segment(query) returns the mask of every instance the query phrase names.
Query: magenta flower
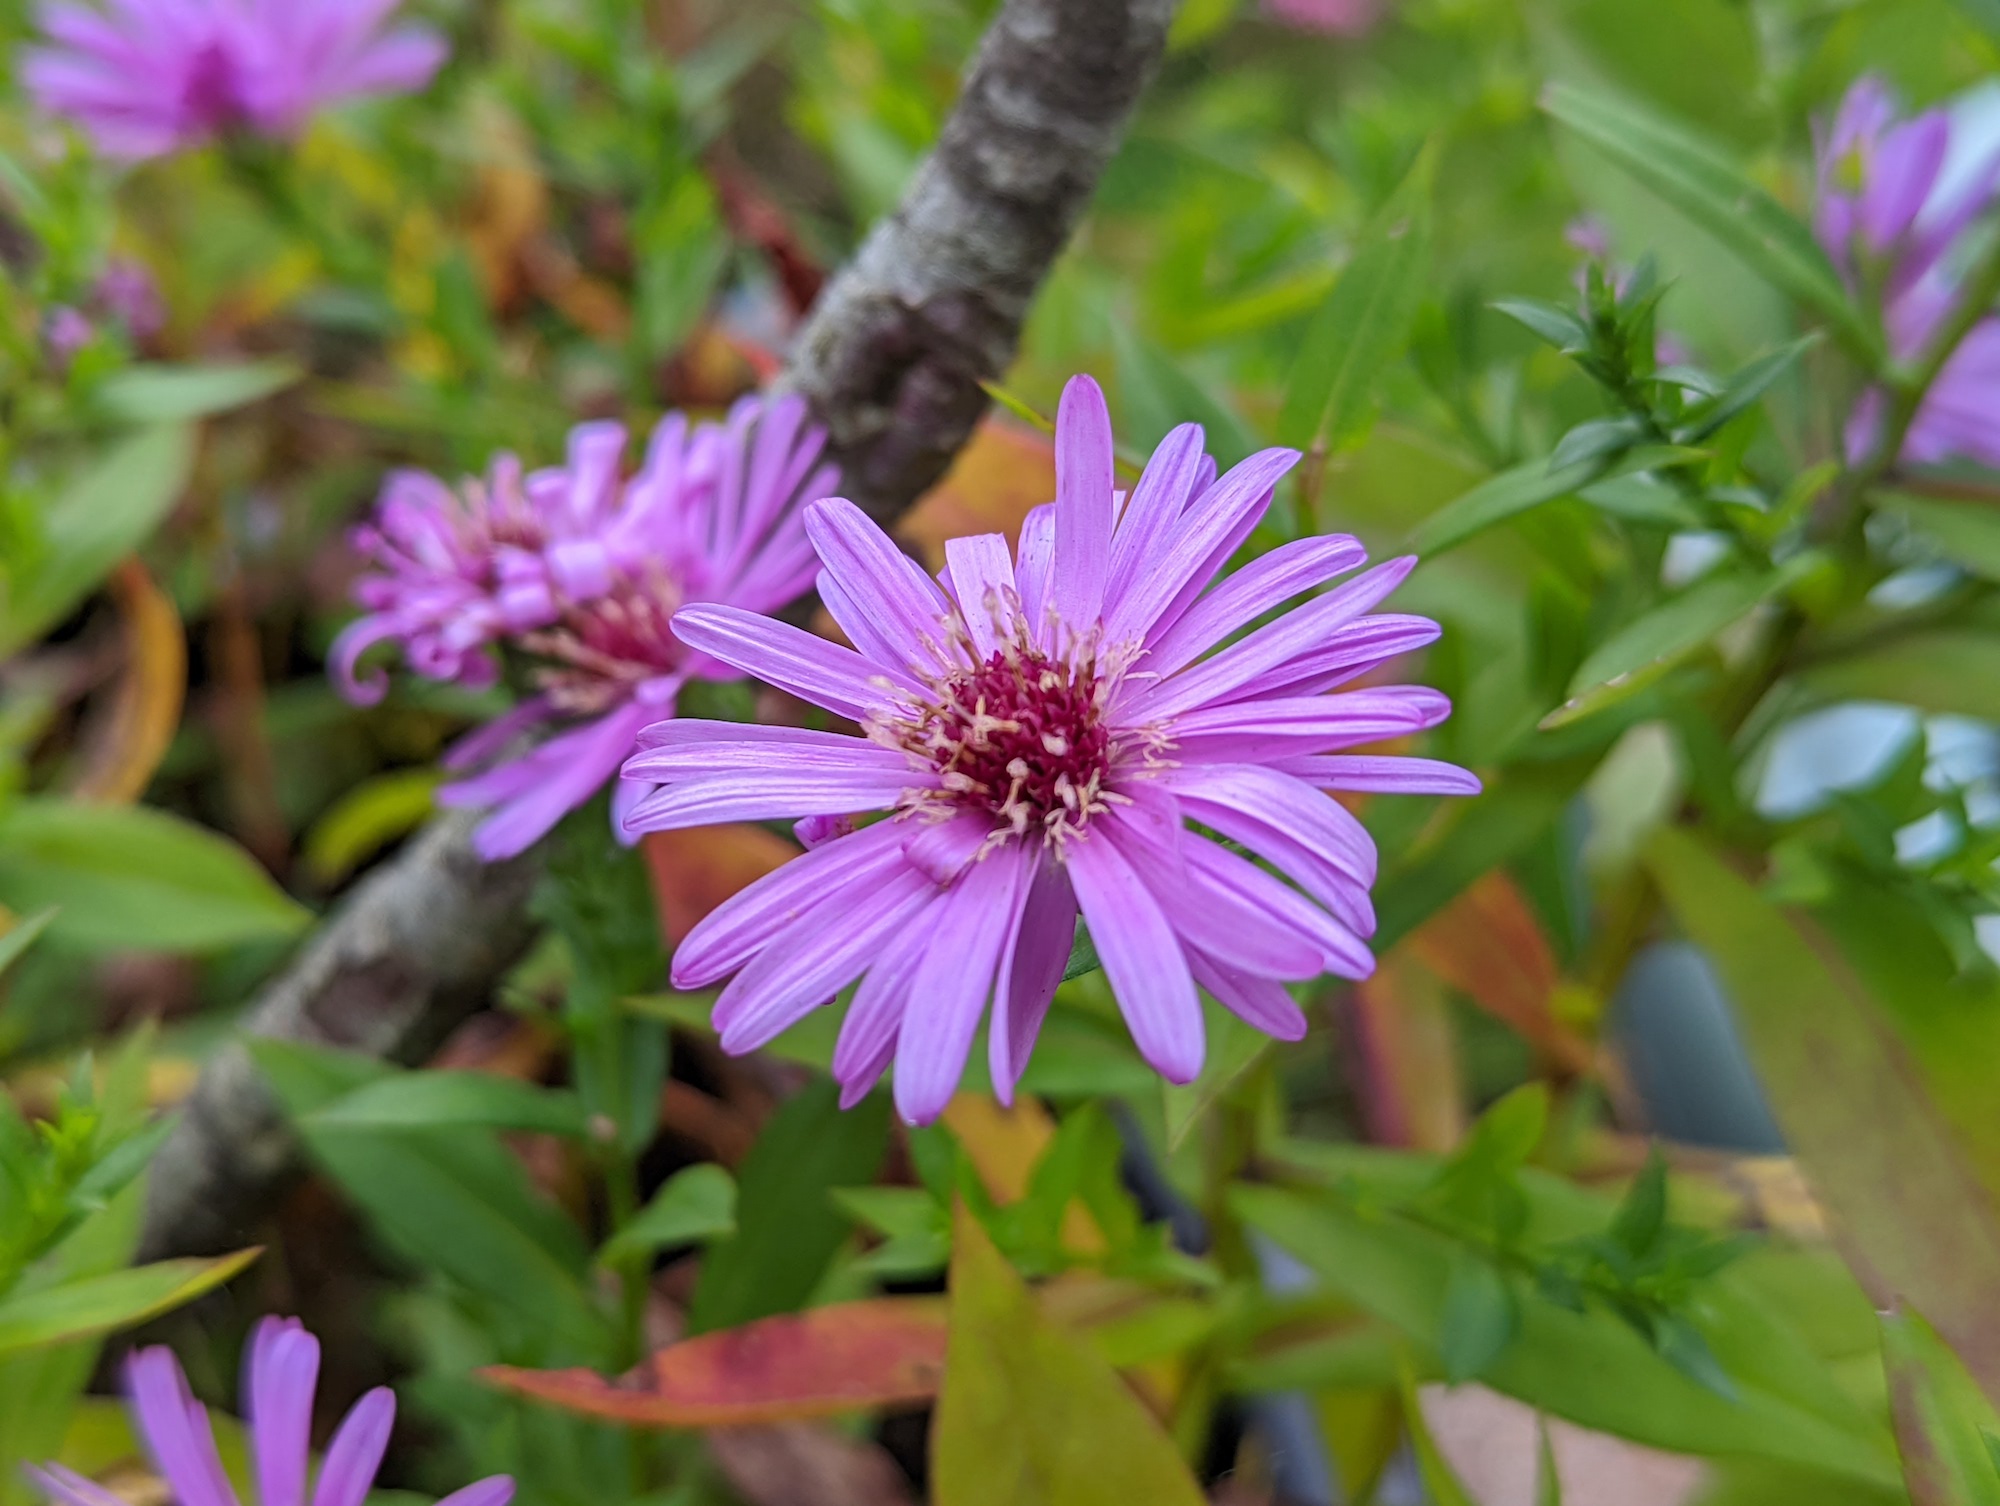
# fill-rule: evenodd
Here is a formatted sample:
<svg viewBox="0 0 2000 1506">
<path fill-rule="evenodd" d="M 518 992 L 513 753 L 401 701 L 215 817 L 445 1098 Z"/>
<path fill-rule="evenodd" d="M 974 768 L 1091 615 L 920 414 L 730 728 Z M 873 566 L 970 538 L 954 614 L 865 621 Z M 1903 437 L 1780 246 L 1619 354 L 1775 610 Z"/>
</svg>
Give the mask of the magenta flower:
<svg viewBox="0 0 2000 1506">
<path fill-rule="evenodd" d="M 383 27 L 401 0 L 44 0 L 37 13 L 46 44 L 25 51 L 20 73 L 40 108 L 78 124 L 106 155 L 140 160 L 240 132 L 287 139 L 298 133 L 317 111 L 346 99 L 413 91 L 426 85 L 446 57 L 443 39 L 425 27 Z"/>
<path fill-rule="evenodd" d="M 309 1436 L 320 1357 L 318 1341 L 295 1320 L 267 1318 L 258 1326 L 246 1356 L 242 1391 L 260 1506 L 306 1506 L 311 1457 Z M 181 1367 L 167 1348 L 136 1351 L 127 1365 L 128 1392 L 135 1421 L 177 1506 L 238 1506 L 238 1498 L 224 1470 L 206 1409 L 193 1400 Z M 386 1451 L 395 1415 L 395 1397 L 386 1387 L 365 1394 L 341 1423 L 323 1457 L 310 1506 L 363 1506 Z M 60 1506 L 125 1506 L 121 1499 L 103 1486 L 57 1463 L 27 1470 L 32 1481 Z M 505 1506 L 515 1492 L 512 1479 L 496 1475 L 450 1494 L 438 1506 Z"/>
<path fill-rule="evenodd" d="M 639 729 L 672 713 L 678 691 L 689 679 L 734 679 L 735 670 L 680 643 L 668 621 L 685 602 L 725 602 L 755 612 L 775 611 L 809 589 L 816 566 L 797 503 L 837 487 L 838 471 L 821 461 L 825 432 L 809 424 L 802 398 L 739 401 L 726 422 L 690 425 L 677 413 L 656 426 L 642 468 L 628 480 L 620 472 L 628 436 L 620 424 L 592 423 L 572 431 L 567 466 L 524 475 L 511 456 L 498 460 L 484 483 L 468 482 L 459 494 L 421 472 L 392 476 L 373 524 L 357 540 L 380 569 L 357 582 L 356 596 L 368 611 L 343 633 L 332 654 L 334 674 L 354 700 L 379 698 L 382 681 L 356 679 L 358 657 L 376 642 L 397 641 L 417 673 L 479 687 L 497 679 L 496 646 L 527 660 L 535 694 L 508 715 L 468 737 L 447 756 L 448 768 L 489 767 L 439 791 L 443 804 L 494 809 L 474 838 L 480 853 L 494 859 L 522 851 L 609 780 L 632 751 Z M 521 734 L 551 722 L 562 730 L 524 754 L 494 762 Z M 621 785 L 615 811 L 634 793 Z"/>
<path fill-rule="evenodd" d="M 1993 206 L 2000 189 L 2000 151 L 1953 164 L 1953 119 L 1942 109 L 1903 119 L 1892 93 L 1872 76 L 1854 84 L 1830 128 L 1819 133 L 1816 235 L 1852 286 L 1879 297 L 1891 354 L 1898 360 L 1914 360 L 1952 312 L 1959 292 L 1955 259 L 1970 225 Z M 1988 317 L 1959 346 L 1926 396 L 1905 438 L 1900 458 L 1922 464 L 1963 457 L 2000 467 L 2000 433 L 1989 417 L 2000 405 L 2000 322 Z M 1876 443 L 1883 406 L 1880 391 L 1870 391 L 1857 405 L 1845 435 L 1849 458 L 1859 458 Z"/>
<path fill-rule="evenodd" d="M 1263 13 L 1270 21 L 1299 30 L 1346 36 L 1359 36 L 1372 29 L 1382 15 L 1386 0 L 1263 0 Z"/>
<path fill-rule="evenodd" d="M 1009 1099 L 1068 959 L 1080 910 L 1140 1051 L 1169 1080 L 1191 1081 L 1205 1057 L 1199 986 L 1252 1025 L 1289 1040 L 1306 1028 L 1285 981 L 1369 974 L 1375 852 L 1366 830 L 1324 790 L 1473 793 L 1478 782 L 1449 764 L 1347 751 L 1437 724 L 1449 707 L 1435 690 L 1405 686 L 1334 691 L 1438 636 L 1432 621 L 1372 612 L 1415 563 L 1392 560 L 1217 649 L 1244 628 L 1365 561 L 1352 537 L 1307 538 L 1278 548 L 1208 589 L 1260 519 L 1296 452 L 1267 449 L 1217 479 L 1197 426 L 1185 424 L 1163 442 L 1121 508 L 1108 416 L 1097 384 L 1079 376 L 1064 391 L 1056 436 L 1058 500 L 1029 514 L 1015 558 L 997 534 L 950 541 L 941 590 L 851 503 L 829 498 L 806 509 L 823 600 L 856 649 L 733 606 L 688 606 L 673 631 L 692 648 L 862 724 L 865 739 L 800 728 L 680 721 L 647 728 L 625 778 L 643 791 L 626 818 L 631 831 L 802 817 L 810 850 L 725 903 L 690 933 L 673 959 L 676 986 L 698 988 L 732 975 L 714 1010 L 726 1050 L 754 1050 L 860 978 L 839 1037 L 833 1070 L 854 1103 L 894 1059 L 896 1104 L 912 1123 L 934 1119 L 952 1094 L 990 996 L 990 1076 Z M 894 814 L 854 828 L 827 819 L 871 812 Z M 1296 883 L 1296 890 L 1224 842 L 1237 843 Z"/>
</svg>

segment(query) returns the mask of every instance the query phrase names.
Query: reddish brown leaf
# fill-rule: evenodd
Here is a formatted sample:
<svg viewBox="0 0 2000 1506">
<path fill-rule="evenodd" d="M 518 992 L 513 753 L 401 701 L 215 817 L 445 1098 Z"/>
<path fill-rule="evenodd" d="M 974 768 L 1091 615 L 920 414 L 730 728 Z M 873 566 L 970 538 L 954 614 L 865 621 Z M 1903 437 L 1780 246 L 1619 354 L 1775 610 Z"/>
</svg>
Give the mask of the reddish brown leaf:
<svg viewBox="0 0 2000 1506">
<path fill-rule="evenodd" d="M 848 1303 L 764 1319 L 736 1328 L 702 1335 L 656 1352 L 647 1366 L 614 1381 L 587 1370 L 535 1371 L 496 1366 L 481 1372 L 482 1378 L 505 1389 L 567 1410 L 636 1425 L 691 1428 L 720 1427 L 808 1419 L 857 1410 L 917 1404 L 935 1397 L 943 1369 L 947 1339 L 943 1301 L 927 1298 L 891 1298 Z"/>
<path fill-rule="evenodd" d="M 1466 1128 L 1455 1035 L 1436 981 L 1408 955 L 1405 948 L 1382 959 L 1374 976 L 1353 990 L 1349 1015 L 1357 1091 L 1370 1140 L 1374 1143 L 1442 1152 L 1455 1146 Z"/>
<path fill-rule="evenodd" d="M 1583 1071 L 1592 1060 L 1589 1046 L 1556 1021 L 1550 1003 L 1560 978 L 1558 964 L 1527 901 L 1511 878 L 1498 871 L 1486 875 L 1409 939 L 1408 948 L 1436 974 L 1570 1071 Z"/>
</svg>

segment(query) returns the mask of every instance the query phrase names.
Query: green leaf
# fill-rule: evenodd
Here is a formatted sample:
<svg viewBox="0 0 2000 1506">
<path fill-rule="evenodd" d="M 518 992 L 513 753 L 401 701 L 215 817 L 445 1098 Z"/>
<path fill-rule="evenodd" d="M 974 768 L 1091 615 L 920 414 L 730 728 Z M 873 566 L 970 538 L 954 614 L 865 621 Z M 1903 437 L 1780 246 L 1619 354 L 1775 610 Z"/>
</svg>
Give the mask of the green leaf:
<svg viewBox="0 0 2000 1506">
<path fill-rule="evenodd" d="M 47 907 L 15 922 L 5 934 L 0 936 L 0 975 L 4 975 L 48 927 L 58 912 L 54 907 Z"/>
<path fill-rule="evenodd" d="M 1590 347 L 1590 331 L 1575 314 L 1557 305 L 1539 300 L 1517 299 L 1501 299 L 1489 305 L 1496 311 L 1518 322 L 1556 349 L 1565 353 L 1586 350 Z"/>
<path fill-rule="evenodd" d="M 218 834 L 164 811 L 143 807 L 99 806 L 47 798 L 27 798 L 0 812 L 0 902 L 21 910 L 53 906 L 60 910 L 49 924 L 49 935 L 80 946 L 200 953 L 293 934 L 307 922 L 309 913 L 284 894 L 245 852 Z"/>
<path fill-rule="evenodd" d="M 1816 564 L 1816 556 L 1801 555 L 1774 571 L 1759 573 L 1722 568 L 1709 574 L 1620 628 L 1586 658 L 1571 680 L 1567 700 L 1541 723 L 1546 730 L 1574 723 L 1624 700 L 1655 683 L 1762 602 L 1782 592 Z"/>
<path fill-rule="evenodd" d="M 1950 1502 L 1954 1506 L 2000 1506 L 2000 1458 L 1992 1444 L 2000 1420 L 1958 1359 L 1918 1314 L 1900 1310 L 1880 1317 L 1883 1354 L 1892 1394 L 1897 1400 L 1896 1419 L 1913 1500 L 1921 1506 Z M 1936 1482 L 1926 1464 L 1942 1471 L 1947 1481 Z M 1942 1496 L 1927 1487 L 1945 1483 Z"/>
<path fill-rule="evenodd" d="M 1130 420 L 1135 438 L 1149 448 L 1182 422 L 1198 422 L 1205 431 L 1206 447 L 1224 470 L 1263 447 L 1241 419 L 1213 394 L 1209 387 L 1189 377 L 1170 355 L 1119 323 L 1112 328 L 1121 412 Z"/>
<path fill-rule="evenodd" d="M 1956 0 L 1957 5 L 1970 21 L 1984 31 L 1996 44 L 2000 44 L 2000 0 Z"/>
<path fill-rule="evenodd" d="M 1712 147 L 1678 125 L 1627 100 L 1557 84 L 1545 91 L 1542 108 L 1728 247 L 1762 278 L 1821 314 L 1848 345 L 1872 360 L 1879 356 L 1880 338 L 1851 302 L 1832 265 L 1808 229 Z"/>
<path fill-rule="evenodd" d="M 600 1363 L 610 1359 L 610 1332 L 586 1285 L 588 1256 L 576 1226 L 534 1189 L 522 1165 L 493 1134 L 463 1124 L 449 1129 L 374 1129 L 319 1123 L 314 1114 L 347 1095 L 398 1076 L 396 1069 L 361 1055 L 255 1038 L 248 1043 L 253 1061 L 273 1088 L 310 1154 L 392 1248 L 421 1269 L 438 1273 L 533 1324 L 539 1342 L 553 1342 L 555 1356 Z"/>
<path fill-rule="evenodd" d="M 1248 1025 L 1226 1010 L 1209 1001 L 1204 1003 L 1208 1046 L 1199 1078 L 1184 1086 L 1163 1081 L 1161 1086 L 1168 1151 L 1176 1150 L 1196 1123 L 1234 1085 L 1254 1069 L 1276 1046 L 1272 1038 Z"/>
<path fill-rule="evenodd" d="M 1563 1492 L 1560 1473 L 1554 1453 L 1546 1416 L 1537 1414 L 1537 1506 L 1562 1506 Z"/>
<path fill-rule="evenodd" d="M 1427 1500 L 1434 1506 L 1478 1506 L 1439 1448 L 1424 1416 L 1414 1374 L 1406 1364 L 1401 1373 L 1400 1388 L 1404 1420 Z"/>
<path fill-rule="evenodd" d="M 543 1132 L 583 1139 L 591 1128 L 581 1100 L 572 1092 L 545 1088 L 510 1078 L 469 1071 L 433 1071 L 395 1074 L 366 1085 L 308 1116 L 316 1126 L 383 1129 L 470 1126 L 510 1131 Z"/>
<path fill-rule="evenodd" d="M 0 1354 L 86 1338 L 138 1324 L 180 1306 L 231 1279 L 262 1252 L 253 1248 L 219 1258 L 170 1260 L 142 1267 L 88 1276 L 67 1283 L 15 1294 L 0 1302 Z"/>
<path fill-rule="evenodd" d="M 1289 377 L 1277 433 L 1282 443 L 1306 450 L 1321 442 L 1329 449 L 1339 449 L 1365 424 L 1376 380 L 1406 346 L 1428 272 L 1431 234 L 1431 189 L 1436 153 L 1427 147 L 1398 190 L 1359 238 L 1354 253 L 1310 327 Z"/>
<path fill-rule="evenodd" d="M 97 407 L 110 420 L 133 424 L 187 421 L 251 404 L 298 382 L 304 374 L 300 368 L 283 360 L 223 365 L 180 367 L 141 363 L 110 375 L 94 394 Z"/>
<path fill-rule="evenodd" d="M 1666 1227 L 1667 1203 L 1667 1173 L 1665 1160 L 1656 1144 L 1639 1176 L 1634 1179 L 1610 1229 L 1610 1236 L 1635 1257 L 1641 1257 L 1652 1251 Z"/>
<path fill-rule="evenodd" d="M 1829 700 L 1862 699 L 1886 701 L 1933 712 L 1962 715 L 1989 721 L 2000 721 L 2000 636 L 1986 631 L 1942 629 L 1899 635 L 1871 649 L 1809 666 L 1799 678 L 1808 689 Z"/>
<path fill-rule="evenodd" d="M 719 1166 L 703 1164 L 684 1168 L 662 1185 L 642 1210 L 598 1251 L 598 1264 L 610 1265 L 636 1255 L 649 1256 L 665 1248 L 715 1239 L 735 1232 L 737 1188 L 729 1173 Z"/>
<path fill-rule="evenodd" d="M 1712 1343 L 1726 1330 L 1740 1329 L 1765 1354 L 1769 1373 L 1743 1374 L 1734 1351 L 1728 1358 L 1742 1394 L 1729 1402 L 1676 1369 L 1621 1317 L 1595 1307 L 1576 1313 L 1534 1289 L 1516 1290 L 1521 1320 L 1515 1338 L 1481 1376 L 1482 1383 L 1552 1415 L 1671 1451 L 1711 1456 L 1749 1455 L 1806 1464 L 1885 1484 L 1897 1478 L 1896 1466 L 1886 1433 L 1837 1393 L 1794 1394 L 1825 1383 L 1824 1367 L 1755 1303 L 1737 1300 L 1719 1280 L 1707 1287 L 1702 1329 Z M 1463 1245 L 1424 1228 L 1349 1207 L 1337 1194 L 1240 1185 L 1231 1196 L 1238 1214 L 1304 1262 L 1333 1291 L 1398 1328 L 1430 1354 L 1442 1352 L 1445 1293 Z M 1812 1375 L 1800 1388 L 1780 1383 L 1778 1366 L 1810 1368 Z"/>
<path fill-rule="evenodd" d="M 1463 1252 L 1452 1268 L 1443 1301 L 1439 1357 L 1447 1380 L 1455 1385 L 1479 1377 L 1502 1355 L 1519 1329 L 1519 1309 L 1504 1275 L 1485 1259 Z"/>
<path fill-rule="evenodd" d="M 846 1237 L 850 1222 L 829 1196 L 834 1188 L 871 1183 L 886 1149 L 889 1111 L 886 1096 L 874 1093 L 850 1111 L 841 1111 L 837 1086 L 820 1080 L 791 1098 L 772 1116 L 738 1171 L 737 1233 L 713 1246 L 704 1261 L 689 1310 L 689 1332 L 707 1333 L 805 1306 Z"/>
<path fill-rule="evenodd" d="M 1836 1223 L 1884 1285 L 1919 1307 L 1973 1363 L 1988 1391 L 2000 1396 L 2000 1214 L 1991 1192 L 1969 1168 L 1965 1149 L 1926 1093 L 1911 1061 L 1860 978 L 1822 931 L 1803 916 L 1768 902 L 1698 837 L 1664 827 L 1648 846 L 1646 862 L 1677 922 L 1710 955 L 1720 973 L 1777 1121 Z"/>
<path fill-rule="evenodd" d="M 1891 493 L 1879 499 L 1881 505 L 1925 537 L 1959 565 L 1989 581 L 2000 581 L 2000 508 L 1982 503 L 1942 501 Z"/>
<path fill-rule="evenodd" d="M 1558 499 L 1578 494 L 1608 512 L 1624 516 L 1629 512 L 1621 492 L 1601 499 L 1598 492 L 1615 481 L 1700 458 L 1700 452 L 1646 445 L 1629 451 L 1615 463 L 1608 465 L 1600 458 L 1557 469 L 1544 460 L 1534 460 L 1490 477 L 1425 518 L 1410 535 L 1409 549 L 1429 559 L 1456 547 L 1491 528 Z M 1675 516 L 1673 521 L 1684 527 L 1700 521 Z"/>
<path fill-rule="evenodd" d="M 194 431 L 185 425 L 161 425 L 118 443 L 100 460 L 73 479 L 51 506 L 46 522 L 45 552 L 0 584 L 0 659 L 21 649 L 66 615 L 105 578 L 116 563 L 144 542 L 182 494 L 192 470 L 195 451 Z"/>
<path fill-rule="evenodd" d="M 1204 1497 L 1166 1431 L 1089 1343 L 1046 1319 L 974 1217 L 961 1207 L 954 1226 L 946 1368 L 932 1431 L 931 1464 L 935 1506 L 1092 1506 L 1112 1502 L 1165 1506 L 1202 1506 Z"/>
<path fill-rule="evenodd" d="M 1711 437 L 1736 417 L 1753 405 L 1802 358 L 1805 352 L 1818 342 L 1818 334 L 1807 335 L 1751 363 L 1732 375 L 1724 389 L 1712 398 L 1689 409 L 1675 436 L 1679 443 L 1696 446 Z"/>
</svg>

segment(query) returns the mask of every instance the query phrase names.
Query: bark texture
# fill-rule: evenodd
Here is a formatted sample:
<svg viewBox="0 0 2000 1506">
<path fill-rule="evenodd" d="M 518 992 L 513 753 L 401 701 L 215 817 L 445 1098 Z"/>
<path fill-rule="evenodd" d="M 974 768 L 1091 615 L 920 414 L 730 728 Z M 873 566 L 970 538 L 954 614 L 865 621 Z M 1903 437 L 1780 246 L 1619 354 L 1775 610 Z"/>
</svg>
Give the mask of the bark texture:
<svg viewBox="0 0 2000 1506">
<path fill-rule="evenodd" d="M 1072 232 L 1160 59 L 1177 0 L 1009 0 L 988 31 L 936 147 L 919 169 L 895 212 L 875 227 L 857 257 L 820 297 L 781 383 L 806 395 L 830 433 L 848 496 L 880 521 L 894 517 L 942 474 L 988 406 L 981 383 L 999 378 L 1011 362 L 1032 297 Z"/>
<path fill-rule="evenodd" d="M 1162 54 L 1177 0 L 1007 0 L 980 46 L 943 133 L 896 208 L 819 298 L 779 385 L 804 394 L 827 429 L 850 497 L 884 522 L 901 513 L 942 473 L 987 408 L 981 382 L 998 378 L 1010 363 L 1032 298 L 1081 216 Z M 533 856 L 485 865 L 470 850 L 471 819 L 455 814 L 435 821 L 408 849 L 370 876 L 253 1005 L 243 1027 L 248 1034 L 353 1049 L 408 1063 L 423 1059 L 456 1024 L 482 1005 L 533 935 L 525 910 L 538 868 Z M 145 1259 L 212 1252 L 247 1242 L 274 1195 L 297 1170 L 297 1147 L 241 1044 L 220 1050 L 204 1068 L 180 1124 L 153 1162 L 142 1248 Z"/>
</svg>

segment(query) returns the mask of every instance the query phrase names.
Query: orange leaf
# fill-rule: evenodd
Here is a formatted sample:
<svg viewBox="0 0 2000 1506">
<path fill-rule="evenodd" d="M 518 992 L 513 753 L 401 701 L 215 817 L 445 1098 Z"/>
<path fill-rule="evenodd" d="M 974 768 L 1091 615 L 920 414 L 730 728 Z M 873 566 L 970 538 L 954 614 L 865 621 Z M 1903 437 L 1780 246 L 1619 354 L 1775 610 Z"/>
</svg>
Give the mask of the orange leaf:
<svg viewBox="0 0 2000 1506">
<path fill-rule="evenodd" d="M 704 1428 L 815 1418 L 851 1411 L 923 1403 L 936 1395 L 943 1371 L 946 1346 L 945 1306 L 940 1298 L 888 1298 L 841 1304 L 766 1319 L 685 1340 L 656 1352 L 648 1365 L 619 1380 L 608 1380 L 588 1370 L 536 1371 L 494 1366 L 479 1373 L 493 1385 L 574 1412 L 642 1426 Z"/>
<path fill-rule="evenodd" d="M 1361 1070 L 1357 1087 L 1370 1140 L 1374 1143 L 1443 1152 L 1455 1147 L 1466 1128 L 1455 1034 L 1437 983 L 1400 949 L 1381 960 L 1375 975 L 1355 988 L 1352 999 L 1355 1056 Z"/>
<path fill-rule="evenodd" d="M 108 716 L 87 735 L 84 770 L 73 791 L 76 798 L 110 804 L 128 804 L 144 792 L 173 738 L 181 716 L 187 681 L 187 654 L 183 626 L 174 605 L 136 558 L 127 558 L 111 574 L 106 586 L 122 617 L 126 661 Z"/>
<path fill-rule="evenodd" d="M 915 545 L 933 570 L 942 566 L 944 541 L 952 537 L 998 531 L 1014 540 L 1028 511 L 1054 498 L 1055 481 L 1053 447 L 1049 438 L 992 418 L 983 422 L 939 484 L 926 494 L 896 528 L 899 536 Z"/>
<path fill-rule="evenodd" d="M 643 843 L 665 936 L 678 940 L 722 902 L 798 854 L 798 849 L 774 834 L 750 823 L 649 833 Z"/>
<path fill-rule="evenodd" d="M 1557 962 L 1527 901 L 1511 878 L 1498 871 L 1487 874 L 1409 939 L 1408 946 L 1434 973 L 1567 1069 L 1580 1072 L 1590 1065 L 1590 1047 L 1555 1019 L 1550 1002 L 1560 978 Z"/>
</svg>

